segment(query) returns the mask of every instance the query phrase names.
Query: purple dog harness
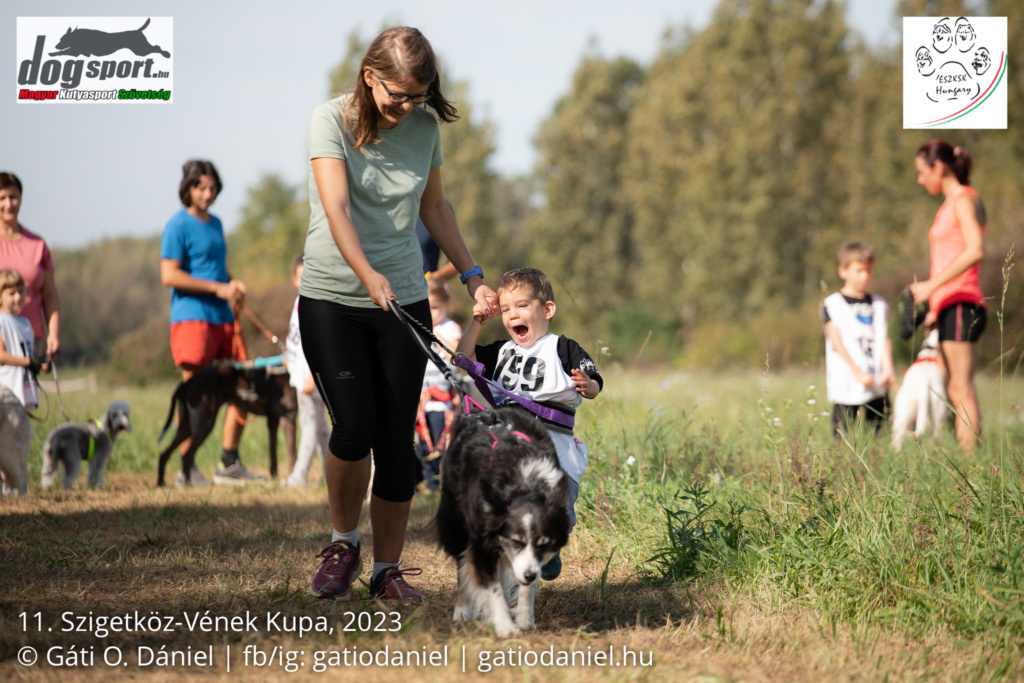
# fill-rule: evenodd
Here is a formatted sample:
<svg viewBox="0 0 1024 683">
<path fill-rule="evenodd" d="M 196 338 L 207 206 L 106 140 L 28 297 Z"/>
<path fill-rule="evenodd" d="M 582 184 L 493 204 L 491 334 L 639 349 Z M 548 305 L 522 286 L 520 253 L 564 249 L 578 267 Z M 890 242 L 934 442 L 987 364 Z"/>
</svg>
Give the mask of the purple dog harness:
<svg viewBox="0 0 1024 683">
<path fill-rule="evenodd" d="M 460 353 L 454 355 L 453 363 L 468 373 L 483 396 L 492 407 L 497 407 L 497 403 L 490 389 L 495 388 L 514 401 L 541 418 L 568 428 L 572 429 L 574 425 L 574 417 L 558 410 L 544 406 L 531 400 L 508 391 L 499 384 L 486 379 L 483 374 L 485 368 L 483 364 L 472 360 Z M 466 410 L 469 411 L 469 401 L 466 401 Z"/>
</svg>

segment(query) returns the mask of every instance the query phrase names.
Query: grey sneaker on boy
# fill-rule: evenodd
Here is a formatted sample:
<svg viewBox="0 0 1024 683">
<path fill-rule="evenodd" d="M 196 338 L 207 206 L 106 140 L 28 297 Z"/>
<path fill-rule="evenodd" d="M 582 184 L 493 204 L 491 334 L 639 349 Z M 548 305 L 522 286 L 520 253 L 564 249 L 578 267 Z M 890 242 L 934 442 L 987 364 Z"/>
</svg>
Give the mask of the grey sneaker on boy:
<svg viewBox="0 0 1024 683">
<path fill-rule="evenodd" d="M 187 485 L 198 488 L 206 488 L 210 486 L 209 480 L 208 482 L 197 467 L 193 463 L 187 483 L 183 472 L 179 470 L 177 474 L 177 486 L 185 486 Z"/>
<path fill-rule="evenodd" d="M 251 473 L 245 467 L 240 460 L 227 467 L 218 464 L 213 482 L 219 485 L 242 485 L 252 483 L 262 483 L 266 478 L 264 475 Z"/>
</svg>

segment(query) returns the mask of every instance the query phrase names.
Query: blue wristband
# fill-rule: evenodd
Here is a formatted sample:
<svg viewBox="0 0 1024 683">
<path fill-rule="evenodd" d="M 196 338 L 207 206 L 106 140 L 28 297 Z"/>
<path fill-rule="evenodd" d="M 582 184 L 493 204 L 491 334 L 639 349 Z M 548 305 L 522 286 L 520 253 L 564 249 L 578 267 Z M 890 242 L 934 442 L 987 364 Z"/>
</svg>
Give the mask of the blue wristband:
<svg viewBox="0 0 1024 683">
<path fill-rule="evenodd" d="M 483 272 L 480 266 L 478 265 L 460 275 L 460 280 L 464 285 L 472 276 L 478 275 L 483 279 Z"/>
</svg>

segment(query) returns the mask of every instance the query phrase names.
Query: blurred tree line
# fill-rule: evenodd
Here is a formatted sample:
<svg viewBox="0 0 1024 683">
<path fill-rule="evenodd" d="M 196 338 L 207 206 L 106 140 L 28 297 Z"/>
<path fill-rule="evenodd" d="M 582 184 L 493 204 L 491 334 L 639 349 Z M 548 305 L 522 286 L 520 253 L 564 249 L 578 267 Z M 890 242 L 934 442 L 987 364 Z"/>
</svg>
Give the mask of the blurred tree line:
<svg viewBox="0 0 1024 683">
<path fill-rule="evenodd" d="M 533 264 L 551 276 L 560 310 L 556 327 L 592 348 L 607 346 L 618 361 L 641 359 L 716 366 L 731 363 L 778 366 L 819 361 L 824 352 L 816 304 L 839 286 L 834 253 L 844 240 L 870 241 L 877 253 L 873 289 L 893 303 L 905 284 L 928 276 L 928 230 L 940 202 L 915 184 L 914 152 L 929 136 L 943 136 L 971 151 L 977 164 L 971 180 L 987 203 L 989 228 L 982 273 L 991 313 L 1001 309 L 1003 263 L 1024 222 L 1024 135 L 1024 71 L 1015 52 L 1008 53 L 1009 128 L 1005 130 L 943 131 L 903 130 L 901 46 L 871 47 L 844 22 L 845 4 L 828 0 L 720 0 L 710 25 L 702 29 L 668 27 L 653 63 L 644 65 L 587 49 L 570 88 L 537 131 L 538 165 L 528 178 L 501 178 L 490 169 L 494 125 L 473 110 L 469 83 L 444 81 L 463 118 L 442 128 L 445 189 L 472 250 L 493 285 L 507 268 Z M 65 350 L 74 359 L 97 362 L 110 353 L 116 366 L 156 372 L 164 360 L 132 356 L 166 354 L 167 293 L 158 283 L 158 240 L 118 240 L 80 251 L 55 253 L 64 312 Z M 229 236 L 229 266 L 256 294 L 284 302 L 282 312 L 259 311 L 284 331 L 293 294 L 286 282 L 291 259 L 302 250 L 308 218 L 308 191 L 270 174 L 250 190 L 242 221 Z M 1024 33 L 1024 7 L 1014 0 L 901 0 L 894 16 L 1007 16 L 1010 37 Z M 1006 292 L 1005 345 L 1009 367 L 1021 364 L 1023 299 L 1016 271 Z M 329 95 L 350 90 L 368 37 L 349 34 L 344 58 L 330 76 Z M 132 288 L 95 288 L 112 251 L 129 272 Z M 982 362 L 991 361 L 1000 350 L 997 316 L 982 339 Z M 109 293 L 104 302 L 79 301 L 87 290 Z M 908 362 L 911 349 L 897 350 L 899 362 Z M 490 325 L 487 338 L 501 336 L 499 325 Z"/>
</svg>

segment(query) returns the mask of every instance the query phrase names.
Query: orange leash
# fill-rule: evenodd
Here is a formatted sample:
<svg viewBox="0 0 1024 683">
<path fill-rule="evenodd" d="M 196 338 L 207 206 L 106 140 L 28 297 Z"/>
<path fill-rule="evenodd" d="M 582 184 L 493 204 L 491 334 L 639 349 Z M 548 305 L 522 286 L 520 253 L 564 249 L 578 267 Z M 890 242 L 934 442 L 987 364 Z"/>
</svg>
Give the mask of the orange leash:
<svg viewBox="0 0 1024 683">
<path fill-rule="evenodd" d="M 280 341 L 278 336 L 273 334 L 252 312 L 248 307 L 243 305 L 242 309 L 246 315 L 269 340 L 274 344 L 282 348 L 283 348 L 283 344 Z"/>
</svg>

